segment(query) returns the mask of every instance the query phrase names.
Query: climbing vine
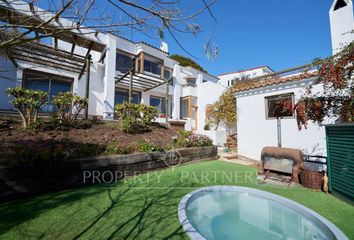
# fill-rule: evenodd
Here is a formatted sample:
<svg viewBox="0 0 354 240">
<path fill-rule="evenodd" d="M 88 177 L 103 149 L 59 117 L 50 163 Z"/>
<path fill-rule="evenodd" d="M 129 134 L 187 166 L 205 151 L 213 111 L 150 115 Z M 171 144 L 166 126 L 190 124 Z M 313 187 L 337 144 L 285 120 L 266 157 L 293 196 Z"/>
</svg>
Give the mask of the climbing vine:
<svg viewBox="0 0 354 240">
<path fill-rule="evenodd" d="M 318 77 L 314 84 L 321 84 L 323 87 L 323 93 L 319 94 L 313 90 L 313 85 L 307 88 L 305 93 L 296 104 L 294 108 L 296 112 L 298 127 L 300 131 L 303 127 L 307 129 L 308 122 L 311 121 L 318 123 L 322 123 L 326 117 L 338 119 L 341 122 L 354 122 L 354 84 L 353 75 L 354 45 L 354 41 L 340 52 L 333 56 L 323 59 L 317 59 L 312 62 L 311 67 L 316 67 L 318 70 Z"/>
</svg>

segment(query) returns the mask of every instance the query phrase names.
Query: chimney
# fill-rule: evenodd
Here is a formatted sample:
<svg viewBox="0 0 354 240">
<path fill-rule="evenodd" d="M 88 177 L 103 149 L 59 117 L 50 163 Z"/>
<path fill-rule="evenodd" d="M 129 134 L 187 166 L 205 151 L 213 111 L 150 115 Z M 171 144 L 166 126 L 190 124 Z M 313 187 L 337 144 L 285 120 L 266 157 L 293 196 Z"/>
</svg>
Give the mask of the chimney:
<svg viewBox="0 0 354 240">
<path fill-rule="evenodd" d="M 168 53 L 168 44 L 164 42 L 161 42 L 160 46 L 160 50 L 162 50 L 164 52 Z"/>
<path fill-rule="evenodd" d="M 353 15 L 353 9 L 352 0 L 334 0 L 331 8 L 329 12 L 332 47 L 333 55 L 337 53 L 347 45 L 351 43 L 354 39 L 354 35 L 353 30 L 354 30 Z"/>
</svg>

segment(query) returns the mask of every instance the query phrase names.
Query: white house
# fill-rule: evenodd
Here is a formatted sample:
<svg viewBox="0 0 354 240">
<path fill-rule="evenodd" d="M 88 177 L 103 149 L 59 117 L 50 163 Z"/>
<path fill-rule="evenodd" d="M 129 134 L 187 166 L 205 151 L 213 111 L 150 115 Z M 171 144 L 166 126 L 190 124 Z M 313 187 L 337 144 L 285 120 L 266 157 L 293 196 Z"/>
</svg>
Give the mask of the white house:
<svg viewBox="0 0 354 240">
<path fill-rule="evenodd" d="M 278 123 L 277 119 L 274 115 L 275 105 L 275 101 L 283 99 L 289 101 L 292 107 L 304 92 L 304 88 L 313 82 L 316 77 L 304 77 L 300 73 L 299 75 L 285 76 L 280 78 L 268 79 L 243 88 L 236 88 L 237 111 L 238 121 L 237 119 L 238 139 L 238 154 L 252 159 L 259 160 L 261 155 L 262 148 L 266 146 L 278 146 L 279 139 L 282 147 L 286 147 L 300 149 L 305 153 L 311 155 L 326 155 L 325 134 L 325 128 L 309 122 L 308 129 L 298 130 L 296 119 L 294 114 L 290 112 L 280 120 L 280 140 L 278 137 Z"/>
<path fill-rule="evenodd" d="M 269 73 L 271 76 L 261 78 L 247 86 L 243 86 L 237 87 L 237 82 L 235 82 L 236 90 L 235 95 L 237 103 L 237 109 L 238 119 L 237 123 L 238 145 L 238 154 L 252 159 L 259 160 L 261 155 L 262 148 L 266 146 L 278 146 L 279 142 L 284 147 L 300 149 L 306 154 L 315 155 L 326 155 L 325 131 L 324 127 L 310 122 L 307 128 L 299 131 L 296 122 L 295 115 L 289 111 L 279 122 L 274 115 L 275 109 L 275 103 L 278 99 L 284 101 L 291 106 L 299 99 L 304 92 L 306 87 L 313 83 L 315 76 L 312 74 L 307 75 L 299 74 L 290 74 L 290 71 L 285 75 L 280 76 Z M 351 0 L 335 0 L 329 12 L 330 17 L 333 54 L 337 53 L 341 49 L 354 40 L 353 28 L 353 8 Z M 313 92 L 321 93 L 323 90 L 321 85 L 314 85 Z M 227 81 L 235 77 L 230 75 L 221 76 Z"/>
<path fill-rule="evenodd" d="M 59 92 L 70 91 L 79 96 L 88 97 L 89 101 L 88 115 L 111 121 L 114 117 L 114 106 L 127 100 L 130 92 L 132 103 L 141 103 L 156 107 L 160 113 L 160 117 L 157 121 L 179 122 L 184 124 L 186 130 L 202 133 L 206 122 L 205 113 L 207 106 L 215 102 L 225 89 L 217 83 L 219 78 L 190 67 L 184 67 L 169 57 L 167 44 L 162 42 L 159 49 L 144 42 L 134 42 L 116 35 L 99 33 L 83 34 L 72 30 L 70 37 L 66 34 L 59 34 L 53 39 L 51 46 L 40 43 L 34 43 L 33 51 L 22 46 L 20 50 L 15 48 L 0 54 L 0 68 L 6 70 L 0 72 L 0 111 L 13 111 L 13 106 L 9 103 L 10 97 L 6 95 L 5 90 L 9 87 L 21 86 L 27 88 L 49 92 L 48 105 L 43 111 L 52 112 L 51 97 Z M 30 6 L 25 3 L 19 6 L 1 2 L 0 9 L 24 15 L 31 15 Z M 73 24 L 69 20 L 60 18 L 57 22 L 64 26 Z M 225 137 L 225 133 L 222 139 L 213 139 L 214 143 L 223 144 Z M 46 18 L 51 14 L 42 9 L 38 9 Z"/>
<path fill-rule="evenodd" d="M 219 80 L 219 84 L 220 84 L 225 87 L 229 87 L 235 84 L 238 80 L 255 78 L 258 77 L 270 74 L 275 72 L 269 67 L 267 66 L 259 66 L 261 67 L 256 67 L 254 68 L 236 71 L 235 72 L 225 73 L 218 76 Z"/>
</svg>

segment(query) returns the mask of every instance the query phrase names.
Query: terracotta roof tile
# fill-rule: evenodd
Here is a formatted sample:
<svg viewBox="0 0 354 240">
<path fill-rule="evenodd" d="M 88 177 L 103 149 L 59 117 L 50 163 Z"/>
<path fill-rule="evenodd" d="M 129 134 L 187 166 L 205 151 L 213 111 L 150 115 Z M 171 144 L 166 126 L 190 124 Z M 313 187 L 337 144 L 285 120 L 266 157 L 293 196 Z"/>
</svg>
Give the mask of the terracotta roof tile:
<svg viewBox="0 0 354 240">
<path fill-rule="evenodd" d="M 237 82 L 234 86 L 234 92 L 238 92 L 250 90 L 268 86 L 276 85 L 285 83 L 289 82 L 293 82 L 302 80 L 318 76 L 317 70 L 313 72 L 310 72 L 302 73 L 294 75 L 279 77 L 280 76 L 270 76 L 272 77 L 268 78 L 265 76 L 259 79 L 255 79 L 253 82 L 251 78 L 250 80 L 243 82 Z"/>
</svg>

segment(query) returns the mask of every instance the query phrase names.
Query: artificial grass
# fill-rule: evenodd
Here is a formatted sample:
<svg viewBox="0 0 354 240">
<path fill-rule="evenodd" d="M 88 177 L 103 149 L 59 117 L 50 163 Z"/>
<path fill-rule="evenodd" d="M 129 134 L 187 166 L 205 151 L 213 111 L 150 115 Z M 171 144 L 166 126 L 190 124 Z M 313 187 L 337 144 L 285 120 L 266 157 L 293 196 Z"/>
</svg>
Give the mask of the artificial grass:
<svg viewBox="0 0 354 240">
<path fill-rule="evenodd" d="M 184 195 L 199 187 L 211 185 L 236 185 L 252 187 L 271 192 L 299 202 L 319 213 L 331 221 L 345 233 L 350 239 L 354 239 L 354 230 L 352 220 L 354 216 L 354 207 L 328 194 L 300 187 L 291 188 L 259 185 L 255 184 L 256 169 L 245 166 L 217 161 L 206 162 L 189 164 L 156 172 L 153 172 L 136 177 L 131 177 L 118 183 L 97 185 L 83 188 L 70 190 L 2 204 L 0 206 L 0 239 L 127 239 L 187 239 L 178 219 L 177 212 L 177 206 Z"/>
</svg>

